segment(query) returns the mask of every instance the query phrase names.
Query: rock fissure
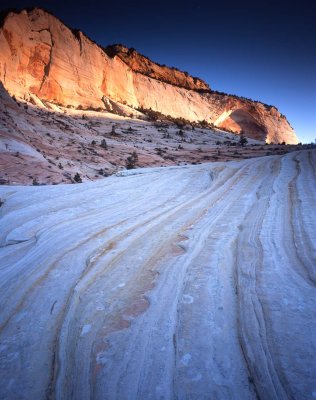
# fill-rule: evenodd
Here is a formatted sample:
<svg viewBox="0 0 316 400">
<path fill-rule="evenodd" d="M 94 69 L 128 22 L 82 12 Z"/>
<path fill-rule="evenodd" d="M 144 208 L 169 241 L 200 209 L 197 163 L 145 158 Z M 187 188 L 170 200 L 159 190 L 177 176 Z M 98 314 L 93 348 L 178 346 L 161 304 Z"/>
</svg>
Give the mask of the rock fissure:
<svg viewBox="0 0 316 400">
<path fill-rule="evenodd" d="M 49 59 L 47 64 L 45 65 L 44 70 L 44 74 L 41 83 L 39 91 L 41 91 L 44 84 L 48 78 L 50 70 L 52 63 L 52 55 L 54 46 L 54 42 L 52 33 L 51 33 L 50 29 L 43 29 L 48 31 L 50 35 L 51 41 L 51 45 L 49 55 Z"/>
</svg>

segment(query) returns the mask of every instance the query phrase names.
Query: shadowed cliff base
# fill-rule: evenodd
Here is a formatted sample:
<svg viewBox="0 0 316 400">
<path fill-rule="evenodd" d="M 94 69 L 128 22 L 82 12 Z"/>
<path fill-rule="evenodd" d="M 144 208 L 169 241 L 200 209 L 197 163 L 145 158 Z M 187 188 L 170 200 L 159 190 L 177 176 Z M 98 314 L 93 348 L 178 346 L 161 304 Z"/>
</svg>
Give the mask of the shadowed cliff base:
<svg viewBox="0 0 316 400">
<path fill-rule="evenodd" d="M 196 164 L 219 161 L 239 160 L 247 158 L 287 153 L 298 148 L 303 149 L 311 146 L 281 145 L 268 145 L 263 142 L 249 138 L 243 143 L 240 136 L 211 126 L 205 122 L 201 124 L 190 124 L 182 119 L 164 118 L 164 116 L 148 110 L 143 112 L 134 110 L 134 114 L 125 113 L 125 105 L 117 105 L 113 112 L 67 108 L 48 102 L 39 103 L 31 96 L 32 103 L 11 98 L 4 88 L 0 89 L 0 111 L 2 115 L 0 122 L 0 184 L 25 184 L 29 185 L 71 183 L 98 179 L 115 174 L 126 168 L 141 168 L 145 167 Z M 131 165 L 129 159 L 134 152 L 138 155 Z"/>
</svg>

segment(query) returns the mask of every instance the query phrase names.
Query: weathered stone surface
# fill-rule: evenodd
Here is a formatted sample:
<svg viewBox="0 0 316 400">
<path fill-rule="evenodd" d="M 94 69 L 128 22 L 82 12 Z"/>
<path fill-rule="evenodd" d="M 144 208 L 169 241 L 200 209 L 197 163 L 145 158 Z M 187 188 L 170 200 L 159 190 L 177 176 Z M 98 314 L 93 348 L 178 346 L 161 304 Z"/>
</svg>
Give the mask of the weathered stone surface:
<svg viewBox="0 0 316 400">
<path fill-rule="evenodd" d="M 2 400 L 144 399 L 237 400 L 315 400 L 316 335 L 315 258 L 316 249 L 315 188 L 316 151 L 298 151 L 284 156 L 267 157 L 227 163 L 127 171 L 120 176 L 76 185 L 0 187 L 1 210 L 0 241 L 0 333 L 1 351 L 0 374 L 0 396 Z"/>
<path fill-rule="evenodd" d="M 276 108 L 234 96 L 220 94 L 210 91 L 208 85 L 200 79 L 192 77 L 181 71 L 156 64 L 133 50 L 129 50 L 123 47 L 112 47 L 106 51 L 97 45 L 79 31 L 72 31 L 53 15 L 36 8 L 31 11 L 24 11 L 8 14 L 0 31 L 0 79 L 11 94 L 27 99 L 36 96 L 41 99 L 67 106 L 105 108 L 104 96 L 116 102 L 135 108 L 141 107 L 155 110 L 173 117 L 181 117 L 191 121 L 207 120 L 218 126 L 238 132 L 244 131 L 247 136 L 272 142 L 298 143 L 297 137 L 287 121 Z"/>
<path fill-rule="evenodd" d="M 176 68 L 158 64 L 152 61 L 148 58 L 138 53 L 135 49 L 131 49 L 121 45 L 112 45 L 105 49 L 108 55 L 112 57 L 118 56 L 121 59 L 135 72 L 137 72 L 160 81 L 191 90 L 204 91 L 210 91 L 210 88 L 208 84 L 199 78 L 190 76 L 187 72 L 180 71 Z"/>
</svg>

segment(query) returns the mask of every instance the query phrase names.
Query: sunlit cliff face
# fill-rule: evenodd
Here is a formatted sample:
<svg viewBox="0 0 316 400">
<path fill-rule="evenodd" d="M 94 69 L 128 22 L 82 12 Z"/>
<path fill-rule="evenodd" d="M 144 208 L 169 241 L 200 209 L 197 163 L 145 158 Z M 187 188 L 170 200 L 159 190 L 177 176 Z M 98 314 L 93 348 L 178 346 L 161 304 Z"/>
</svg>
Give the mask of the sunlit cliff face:
<svg viewBox="0 0 316 400">
<path fill-rule="evenodd" d="M 115 46 L 105 51 L 80 32 L 74 32 L 53 16 L 39 8 L 29 12 L 10 13 L 6 18 L 0 32 L 0 78 L 9 92 L 20 98 L 30 99 L 34 102 L 48 101 L 67 106 L 99 109 L 107 109 L 109 103 L 129 106 L 131 114 L 135 108 L 151 109 L 176 118 L 180 117 L 190 121 L 201 121 L 205 120 L 225 129 L 230 129 L 238 133 L 244 131 L 249 137 L 277 142 L 297 143 L 296 135 L 285 118 L 281 118 L 277 110 L 259 103 L 210 91 L 206 83 L 183 72 L 157 64 L 133 50 Z"/>
</svg>

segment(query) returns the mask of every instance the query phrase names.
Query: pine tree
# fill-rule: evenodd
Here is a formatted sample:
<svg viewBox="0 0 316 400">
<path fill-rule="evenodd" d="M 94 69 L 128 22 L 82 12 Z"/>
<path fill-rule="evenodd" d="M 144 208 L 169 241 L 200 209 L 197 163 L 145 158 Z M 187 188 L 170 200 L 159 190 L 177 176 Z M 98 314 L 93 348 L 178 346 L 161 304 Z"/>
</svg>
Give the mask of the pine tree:
<svg viewBox="0 0 316 400">
<path fill-rule="evenodd" d="M 128 156 L 126 160 L 126 168 L 129 169 L 134 169 L 138 160 L 138 156 L 136 152 L 134 150 L 133 153 Z"/>
</svg>

